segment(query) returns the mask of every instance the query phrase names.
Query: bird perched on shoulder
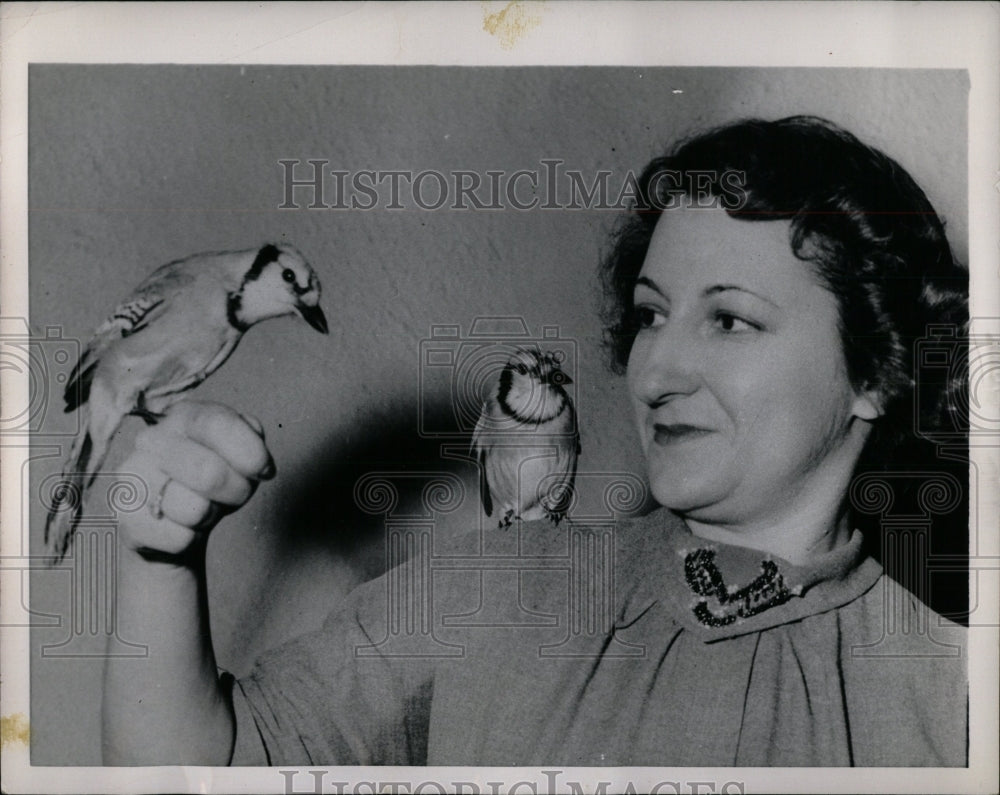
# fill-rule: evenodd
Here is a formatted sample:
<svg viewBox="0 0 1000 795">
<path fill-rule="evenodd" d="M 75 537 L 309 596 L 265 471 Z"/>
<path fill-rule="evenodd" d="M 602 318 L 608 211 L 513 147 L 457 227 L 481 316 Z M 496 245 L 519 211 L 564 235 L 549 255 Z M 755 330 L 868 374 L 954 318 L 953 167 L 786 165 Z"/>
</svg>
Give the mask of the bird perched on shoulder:
<svg viewBox="0 0 1000 795">
<path fill-rule="evenodd" d="M 319 305 L 321 288 L 318 277 L 300 253 L 290 246 L 269 244 L 257 249 L 199 254 L 158 267 L 95 332 L 71 374 L 65 390 L 65 412 L 81 409 L 81 423 L 46 521 L 45 538 L 52 565 L 64 558 L 83 508 L 85 494 L 103 463 L 110 441 L 126 414 L 140 415 L 150 425 L 185 391 L 194 388 L 223 364 L 248 329 L 261 320 L 297 313 L 318 332 L 328 333 L 327 321 Z"/>
<path fill-rule="evenodd" d="M 491 384 L 473 435 L 472 451 L 480 465 L 482 503 L 487 516 L 492 516 L 495 506 L 498 511 L 500 528 L 508 528 L 515 519 L 527 521 L 547 517 L 557 525 L 570 505 L 578 458 L 581 451 L 575 411 L 565 386 L 573 382 L 561 369 L 552 353 L 521 349 L 508 361 Z"/>
</svg>

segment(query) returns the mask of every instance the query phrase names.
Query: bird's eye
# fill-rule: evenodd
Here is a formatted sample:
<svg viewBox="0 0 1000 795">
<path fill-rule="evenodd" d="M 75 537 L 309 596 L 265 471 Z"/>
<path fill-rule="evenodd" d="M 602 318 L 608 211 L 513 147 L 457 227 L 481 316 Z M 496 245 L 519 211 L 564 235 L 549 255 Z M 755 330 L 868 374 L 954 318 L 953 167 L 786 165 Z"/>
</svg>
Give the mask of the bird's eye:
<svg viewBox="0 0 1000 795">
<path fill-rule="evenodd" d="M 555 370 L 552 374 L 550 378 L 551 382 L 555 385 L 561 385 L 564 383 L 565 377 L 563 373 L 559 370 Z"/>
<path fill-rule="evenodd" d="M 294 271 L 289 268 L 285 268 L 282 273 L 282 277 L 284 281 L 290 283 L 294 283 L 296 279 Z"/>
</svg>

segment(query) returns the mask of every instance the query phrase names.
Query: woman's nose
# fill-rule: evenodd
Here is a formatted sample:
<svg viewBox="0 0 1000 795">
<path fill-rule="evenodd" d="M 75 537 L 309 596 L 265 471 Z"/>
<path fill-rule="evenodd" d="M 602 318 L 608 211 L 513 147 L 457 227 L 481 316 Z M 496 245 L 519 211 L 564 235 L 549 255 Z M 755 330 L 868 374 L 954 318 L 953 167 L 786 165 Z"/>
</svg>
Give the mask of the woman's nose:
<svg viewBox="0 0 1000 795">
<path fill-rule="evenodd" d="M 678 329 L 673 329 L 669 324 L 639 333 L 633 344 L 629 359 L 627 372 L 630 389 L 636 398 L 651 406 L 659 405 L 679 396 L 690 395 L 697 389 L 701 363 L 701 355 L 695 340 Z"/>
</svg>

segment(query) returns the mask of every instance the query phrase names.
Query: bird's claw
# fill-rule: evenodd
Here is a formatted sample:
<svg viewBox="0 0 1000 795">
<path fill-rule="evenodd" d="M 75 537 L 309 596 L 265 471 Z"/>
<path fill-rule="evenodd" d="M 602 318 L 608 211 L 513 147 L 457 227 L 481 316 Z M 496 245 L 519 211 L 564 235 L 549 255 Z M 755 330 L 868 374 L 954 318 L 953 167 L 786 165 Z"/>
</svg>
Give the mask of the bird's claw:
<svg viewBox="0 0 1000 795">
<path fill-rule="evenodd" d="M 147 407 L 144 393 L 140 392 L 136 400 L 136 404 L 129 414 L 142 418 L 148 427 L 156 424 L 166 416 L 164 413 L 154 412 Z"/>
<path fill-rule="evenodd" d="M 515 517 L 513 509 L 508 509 L 498 523 L 499 529 L 506 530 L 510 528 Z"/>
<path fill-rule="evenodd" d="M 136 407 L 129 414 L 140 417 L 149 426 L 155 425 L 166 416 L 164 413 L 154 412 L 143 407 Z"/>
<path fill-rule="evenodd" d="M 565 512 L 558 510 L 551 510 L 542 506 L 546 517 L 553 525 L 558 526 L 559 522 L 565 517 Z"/>
</svg>

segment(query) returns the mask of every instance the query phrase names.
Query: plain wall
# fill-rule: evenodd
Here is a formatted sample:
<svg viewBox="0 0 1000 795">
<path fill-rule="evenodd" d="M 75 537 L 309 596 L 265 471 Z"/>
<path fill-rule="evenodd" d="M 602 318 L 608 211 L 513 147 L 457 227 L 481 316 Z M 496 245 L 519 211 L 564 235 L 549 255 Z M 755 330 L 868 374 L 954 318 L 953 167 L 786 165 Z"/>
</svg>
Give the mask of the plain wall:
<svg viewBox="0 0 1000 795">
<path fill-rule="evenodd" d="M 356 479 L 371 471 L 451 468 L 469 483 L 464 504 L 445 520 L 455 527 L 478 527 L 480 515 L 471 466 L 439 460 L 439 441 L 419 437 L 418 413 L 447 416 L 450 397 L 443 389 L 420 394 L 420 343 L 436 324 L 459 324 L 466 332 L 478 316 L 521 316 L 534 334 L 551 325 L 576 346 L 576 397 L 582 436 L 581 472 L 642 472 L 623 380 L 608 373 L 600 344 L 596 271 L 617 211 L 279 210 L 284 190 L 280 159 L 322 158 L 342 170 L 541 170 L 540 160 L 554 157 L 589 176 L 605 168 L 616 186 L 628 170 L 636 171 L 678 136 L 739 117 L 814 113 L 838 123 L 896 158 L 916 178 L 944 217 L 960 259 L 966 248 L 966 73 L 954 71 L 798 69 L 82 66 L 34 65 L 29 75 L 31 329 L 59 326 L 66 338 L 86 341 L 93 329 L 156 265 L 196 252 L 293 241 L 321 276 L 331 335 L 323 338 L 297 319 L 274 320 L 250 330 L 228 363 L 194 394 L 226 402 L 261 419 L 279 471 L 241 511 L 221 522 L 208 549 L 212 626 L 220 665 L 241 674 L 264 648 L 320 623 L 351 586 L 378 573 L 384 564 L 382 519 L 360 512 L 350 498 Z M 60 658 L 41 651 L 68 633 L 71 579 L 65 570 L 32 575 L 32 610 L 61 618 L 62 626 L 36 628 L 32 635 L 32 764 L 100 764 L 101 633 L 85 635 L 75 647 L 92 656 Z M 46 445 L 64 445 L 74 417 L 60 413 L 56 375 L 31 474 L 34 485 L 60 468 Z M 36 503 L 30 518 L 33 550 L 40 550 L 45 513 Z M 135 427 L 131 421 L 108 467 L 113 468 Z"/>
</svg>

